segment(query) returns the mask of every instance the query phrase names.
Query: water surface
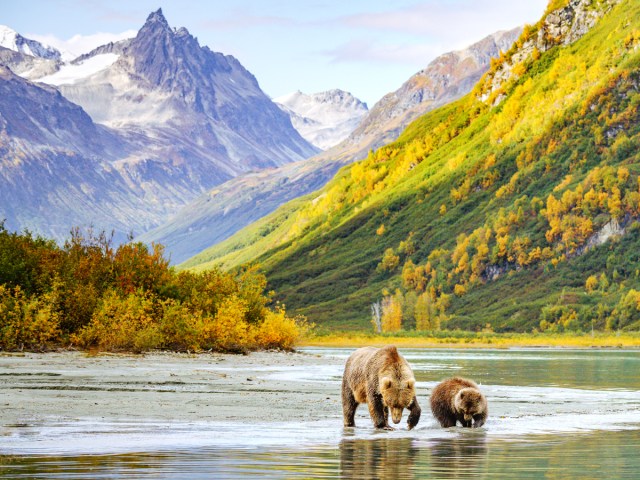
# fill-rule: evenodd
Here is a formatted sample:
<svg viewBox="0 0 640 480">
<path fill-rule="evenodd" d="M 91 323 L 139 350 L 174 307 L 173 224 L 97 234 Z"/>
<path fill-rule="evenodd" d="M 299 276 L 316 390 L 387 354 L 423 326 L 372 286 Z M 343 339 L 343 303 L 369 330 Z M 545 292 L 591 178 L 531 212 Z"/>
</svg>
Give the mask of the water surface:
<svg viewBox="0 0 640 480">
<path fill-rule="evenodd" d="M 491 350 L 404 349 L 403 353 L 415 370 L 423 416 L 417 428 L 408 432 L 404 426 L 390 433 L 373 429 L 365 407 L 359 407 L 355 428 L 343 428 L 340 412 L 322 421 L 248 423 L 236 421 L 173 423 L 149 422 L 105 422 L 85 418 L 71 423 L 52 419 L 37 423 L 4 426 L 0 442 L 0 475 L 4 478 L 138 478 L 145 475 L 159 478 L 361 478 L 637 478 L 640 471 L 640 353 L 634 351 L 533 349 Z M 454 375 L 463 375 L 477 380 L 489 400 L 490 417 L 482 429 L 440 429 L 428 410 L 428 393 L 439 380 Z M 334 362 L 302 369 L 294 365 L 264 368 L 259 373 L 263 378 L 285 379 L 292 382 L 317 382 L 331 392 L 340 388 L 342 367 Z M 328 359 L 347 359 L 351 349 L 304 349 Z"/>
</svg>

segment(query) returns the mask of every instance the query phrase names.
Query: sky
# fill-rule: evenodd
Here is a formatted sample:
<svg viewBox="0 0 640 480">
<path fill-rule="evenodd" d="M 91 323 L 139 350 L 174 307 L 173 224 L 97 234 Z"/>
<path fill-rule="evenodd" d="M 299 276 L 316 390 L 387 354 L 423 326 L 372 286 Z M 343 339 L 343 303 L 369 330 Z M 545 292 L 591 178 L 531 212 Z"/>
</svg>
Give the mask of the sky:
<svg viewBox="0 0 640 480">
<path fill-rule="evenodd" d="M 387 93 L 394 91 L 437 56 L 446 52 L 463 48 L 494 32 L 538 21 L 549 0 L 219 0 L 29 0 L 28 7 L 14 0 L 0 0 L 0 22 L 28 38 L 36 39 L 78 55 L 109 41 L 134 36 L 151 12 L 161 7 L 170 27 L 185 27 L 204 45 L 215 51 L 233 55 L 256 77 L 263 91 L 273 98 L 299 90 L 308 94 L 339 88 L 350 92 L 371 106 Z"/>
</svg>

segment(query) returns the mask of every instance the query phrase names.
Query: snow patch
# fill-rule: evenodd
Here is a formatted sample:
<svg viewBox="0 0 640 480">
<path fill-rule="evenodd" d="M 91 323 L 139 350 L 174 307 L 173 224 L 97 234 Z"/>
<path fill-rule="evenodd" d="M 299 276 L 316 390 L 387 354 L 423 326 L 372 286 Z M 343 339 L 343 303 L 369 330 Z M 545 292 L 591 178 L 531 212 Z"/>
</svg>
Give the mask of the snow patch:
<svg viewBox="0 0 640 480">
<path fill-rule="evenodd" d="M 61 67 L 61 69 L 55 73 L 36 80 L 37 81 L 55 86 L 67 84 L 73 84 L 107 68 L 118 60 L 119 55 L 111 53 L 107 53 L 94 56 L 78 64 L 67 64 Z"/>
</svg>

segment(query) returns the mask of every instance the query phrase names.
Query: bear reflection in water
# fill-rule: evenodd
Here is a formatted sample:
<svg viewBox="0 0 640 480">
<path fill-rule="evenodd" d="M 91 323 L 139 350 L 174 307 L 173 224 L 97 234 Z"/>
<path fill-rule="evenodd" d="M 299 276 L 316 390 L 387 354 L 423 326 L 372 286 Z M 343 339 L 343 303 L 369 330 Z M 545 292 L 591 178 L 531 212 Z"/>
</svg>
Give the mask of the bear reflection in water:
<svg viewBox="0 0 640 480">
<path fill-rule="evenodd" d="M 340 462 L 342 478 L 367 479 L 389 479 L 414 478 L 414 463 L 419 452 L 417 448 L 413 446 L 413 440 L 409 438 L 380 438 L 371 440 L 358 439 L 354 440 L 343 440 L 340 444 Z"/>
<path fill-rule="evenodd" d="M 453 437 L 455 438 L 439 439 L 433 440 L 429 442 L 429 451 L 431 456 L 429 469 L 435 478 L 449 478 L 454 479 L 465 477 L 473 477 L 479 474 L 485 470 L 487 463 L 487 455 L 486 434 L 483 433 L 478 435 Z"/>
<path fill-rule="evenodd" d="M 420 440 L 408 438 L 344 439 L 340 444 L 340 458 L 341 478 L 364 479 L 403 479 L 426 478 L 452 478 L 471 477 L 484 471 L 487 459 L 486 435 L 478 435 L 441 439 Z"/>
</svg>

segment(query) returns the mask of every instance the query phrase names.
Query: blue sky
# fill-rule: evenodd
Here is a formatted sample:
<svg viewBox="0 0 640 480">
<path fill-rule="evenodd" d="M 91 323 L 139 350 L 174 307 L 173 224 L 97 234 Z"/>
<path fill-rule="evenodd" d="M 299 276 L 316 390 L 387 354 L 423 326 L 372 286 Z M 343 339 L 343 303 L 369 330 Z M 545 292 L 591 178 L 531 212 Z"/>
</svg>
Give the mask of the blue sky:
<svg viewBox="0 0 640 480">
<path fill-rule="evenodd" d="M 548 0 L 284 0 L 163 0 L 109 0 L 29 0 L 29 8 L 14 0 L 0 0 L 0 22 L 30 38 L 35 38 L 77 53 L 116 38 L 134 34 L 141 27 L 149 13 L 161 7 L 171 27 L 186 27 L 200 42 L 213 50 L 236 56 L 245 67 L 253 73 L 266 93 L 274 98 L 298 89 L 309 94 L 337 87 L 351 92 L 371 106 L 385 94 L 395 90 L 406 80 L 439 54 L 464 47 L 495 31 L 535 22 L 541 17 Z"/>
</svg>

